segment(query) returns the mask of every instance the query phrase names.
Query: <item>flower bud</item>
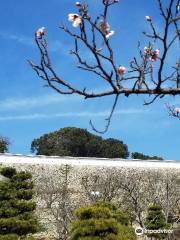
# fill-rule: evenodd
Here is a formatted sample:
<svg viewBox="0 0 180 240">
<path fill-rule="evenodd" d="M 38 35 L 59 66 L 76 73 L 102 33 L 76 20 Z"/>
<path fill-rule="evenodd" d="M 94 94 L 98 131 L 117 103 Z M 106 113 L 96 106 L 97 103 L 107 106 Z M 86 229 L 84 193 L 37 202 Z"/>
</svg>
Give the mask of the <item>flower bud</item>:
<svg viewBox="0 0 180 240">
<path fill-rule="evenodd" d="M 82 4 L 81 3 L 77 1 L 76 4 L 77 7 L 82 7 Z"/>
<path fill-rule="evenodd" d="M 145 16 L 145 19 L 150 22 L 152 21 L 151 17 L 149 16 Z"/>
<path fill-rule="evenodd" d="M 120 66 L 117 70 L 117 71 L 119 75 L 123 75 L 126 71 L 126 68 L 124 66 Z"/>
</svg>

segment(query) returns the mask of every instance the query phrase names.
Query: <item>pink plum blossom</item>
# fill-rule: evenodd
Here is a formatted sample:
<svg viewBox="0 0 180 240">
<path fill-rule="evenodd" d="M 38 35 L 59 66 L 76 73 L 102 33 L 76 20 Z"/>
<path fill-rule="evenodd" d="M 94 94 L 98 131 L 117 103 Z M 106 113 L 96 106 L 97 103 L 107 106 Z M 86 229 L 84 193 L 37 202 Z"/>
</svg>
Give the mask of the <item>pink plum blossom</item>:
<svg viewBox="0 0 180 240">
<path fill-rule="evenodd" d="M 144 49 L 144 53 L 149 57 L 150 61 L 154 62 L 155 61 L 156 61 L 158 57 L 160 52 L 159 49 L 152 50 L 152 49 L 151 45 L 150 47 L 145 47 Z"/>
<path fill-rule="evenodd" d="M 36 37 L 38 38 L 42 38 L 42 37 L 45 33 L 45 27 L 42 27 L 38 29 L 36 33 Z"/>
<path fill-rule="evenodd" d="M 153 52 L 154 54 L 158 56 L 160 52 L 159 49 L 155 49 Z"/>
<path fill-rule="evenodd" d="M 120 66 L 117 70 L 117 71 L 119 75 L 123 75 L 126 71 L 126 68 L 124 66 Z"/>
<path fill-rule="evenodd" d="M 82 23 L 82 19 L 80 15 L 79 17 L 79 15 L 74 13 L 70 13 L 68 16 L 68 20 L 73 23 L 73 27 L 80 27 L 78 26 Z"/>
<path fill-rule="evenodd" d="M 158 56 L 159 56 L 159 49 L 154 49 L 156 50 L 151 51 L 151 54 L 150 59 L 152 62 L 156 61 Z"/>
</svg>

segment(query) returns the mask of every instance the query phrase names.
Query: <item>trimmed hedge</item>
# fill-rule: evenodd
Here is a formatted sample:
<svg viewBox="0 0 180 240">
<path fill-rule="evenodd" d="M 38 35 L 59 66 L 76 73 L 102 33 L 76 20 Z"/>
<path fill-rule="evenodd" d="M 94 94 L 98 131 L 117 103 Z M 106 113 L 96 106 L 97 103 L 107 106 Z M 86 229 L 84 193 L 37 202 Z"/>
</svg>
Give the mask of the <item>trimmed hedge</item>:
<svg viewBox="0 0 180 240">
<path fill-rule="evenodd" d="M 135 230 L 129 225 L 129 220 L 127 214 L 122 212 L 118 210 L 116 206 L 108 202 L 100 202 L 89 206 L 83 207 L 79 209 L 75 212 L 76 219 L 72 223 L 71 235 L 70 240 L 80 240 L 78 239 L 85 240 L 136 240 Z"/>
<path fill-rule="evenodd" d="M 28 172 L 18 172 L 18 174 L 14 168 L 5 167 L 0 170 L 1 175 L 7 178 L 0 182 L 0 240 L 14 240 L 19 239 L 20 236 L 25 238 L 28 234 L 35 233 L 39 230 L 39 225 L 37 220 L 34 215 L 34 211 L 37 205 L 32 201 L 33 193 L 34 193 L 33 188 L 34 185 L 32 181 L 32 175 Z"/>
</svg>

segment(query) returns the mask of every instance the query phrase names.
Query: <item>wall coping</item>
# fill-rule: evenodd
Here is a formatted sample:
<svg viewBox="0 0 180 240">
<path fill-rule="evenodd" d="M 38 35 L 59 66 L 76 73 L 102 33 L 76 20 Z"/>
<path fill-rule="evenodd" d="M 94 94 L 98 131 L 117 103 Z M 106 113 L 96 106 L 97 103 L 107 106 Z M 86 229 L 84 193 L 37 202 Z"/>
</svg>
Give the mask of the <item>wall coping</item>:
<svg viewBox="0 0 180 240">
<path fill-rule="evenodd" d="M 145 168 L 174 168 L 179 169 L 180 167 L 180 161 L 170 160 L 152 160 L 130 159 L 132 160 L 118 158 L 114 159 L 101 158 L 79 157 L 74 157 L 64 156 L 65 157 L 54 156 L 31 155 L 15 154 L 7 153 L 5 154 L 0 154 L 0 163 L 5 164 L 10 164 L 8 163 L 17 164 L 27 164 L 34 165 L 38 164 L 47 165 L 61 165 L 66 164 L 74 166 L 91 166 L 118 167 Z"/>
</svg>

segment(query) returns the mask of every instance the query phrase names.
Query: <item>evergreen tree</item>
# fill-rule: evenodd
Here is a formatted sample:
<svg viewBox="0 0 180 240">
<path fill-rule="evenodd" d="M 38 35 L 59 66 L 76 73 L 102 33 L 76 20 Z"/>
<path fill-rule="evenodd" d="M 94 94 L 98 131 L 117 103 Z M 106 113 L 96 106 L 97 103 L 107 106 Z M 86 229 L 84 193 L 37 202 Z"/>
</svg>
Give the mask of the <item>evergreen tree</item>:
<svg viewBox="0 0 180 240">
<path fill-rule="evenodd" d="M 41 137 L 32 141 L 31 147 L 31 151 L 36 153 L 37 155 L 58 156 L 62 156 L 85 157 L 93 157 L 114 158 L 128 158 L 129 154 L 128 150 L 128 146 L 121 141 L 116 139 L 111 138 L 107 139 L 103 139 L 103 138 L 93 134 L 84 129 L 72 127 L 67 127 L 61 129 L 57 131 L 42 135 Z"/>
<path fill-rule="evenodd" d="M 164 216 L 163 210 L 161 206 L 157 204 L 153 204 L 149 206 L 148 211 L 148 212 L 145 224 L 147 230 L 165 230 L 169 229 L 170 225 L 166 223 L 165 214 Z M 147 234 L 147 236 L 152 238 L 159 239 L 163 239 L 168 235 L 164 233 L 149 233 L 151 234 Z"/>
<path fill-rule="evenodd" d="M 8 151 L 8 148 L 10 143 L 8 139 L 9 138 L 7 138 L 0 136 L 0 153 L 4 153 Z"/>
<path fill-rule="evenodd" d="M 6 178 L 0 181 L 0 240 L 9 240 L 24 239 L 28 234 L 37 232 L 38 228 L 38 222 L 34 215 L 34 211 L 37 205 L 32 201 L 33 193 L 33 187 L 32 176 L 30 173 L 21 171 L 22 172 L 16 172 L 15 168 L 7 167 L 3 167 L 0 171 L 1 175 Z"/>
<path fill-rule="evenodd" d="M 85 240 L 135 240 L 136 236 L 133 228 L 129 224 L 129 220 L 127 214 L 124 213 L 118 210 L 113 204 L 105 202 L 100 202 L 94 204 L 90 206 L 83 207 L 79 209 L 75 212 L 76 218 L 72 223 L 71 240 L 80 240 L 78 239 Z"/>
<path fill-rule="evenodd" d="M 145 155 L 145 154 L 137 152 L 133 152 L 131 155 L 132 159 L 136 159 L 147 160 L 163 160 L 163 158 L 162 157 L 154 156 Z"/>
</svg>

